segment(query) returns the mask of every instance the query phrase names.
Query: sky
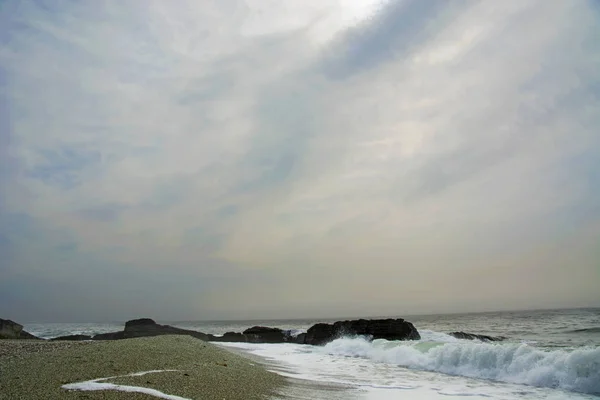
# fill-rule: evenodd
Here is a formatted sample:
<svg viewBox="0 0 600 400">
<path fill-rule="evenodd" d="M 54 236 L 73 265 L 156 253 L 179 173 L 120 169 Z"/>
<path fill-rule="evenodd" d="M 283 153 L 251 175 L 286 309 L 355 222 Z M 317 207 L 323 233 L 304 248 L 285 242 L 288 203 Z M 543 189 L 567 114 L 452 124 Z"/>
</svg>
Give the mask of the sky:
<svg viewBox="0 0 600 400">
<path fill-rule="evenodd" d="M 600 306 L 600 6 L 597 1 L 357 0 L 220 0 L 216 1 L 108 0 L 6 0 L 0 3 L 0 317 L 23 322 L 120 321 L 138 317 L 173 320 L 356 317 L 501 310 Z"/>
</svg>

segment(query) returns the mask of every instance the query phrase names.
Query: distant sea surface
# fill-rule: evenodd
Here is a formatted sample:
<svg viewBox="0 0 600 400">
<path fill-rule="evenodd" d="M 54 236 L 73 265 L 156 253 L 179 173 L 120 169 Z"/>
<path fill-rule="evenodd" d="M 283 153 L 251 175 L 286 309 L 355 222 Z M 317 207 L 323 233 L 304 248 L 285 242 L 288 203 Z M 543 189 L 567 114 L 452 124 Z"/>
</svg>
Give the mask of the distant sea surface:
<svg viewBox="0 0 600 400">
<path fill-rule="evenodd" d="M 349 398 L 379 400 L 400 398 L 415 399 L 446 399 L 450 398 L 487 399 L 600 399 L 600 308 L 503 312 L 413 316 L 399 316 L 413 323 L 423 338 L 418 341 L 395 341 L 377 340 L 370 342 L 362 338 L 341 338 L 322 347 L 290 344 L 265 344 L 229 343 L 224 346 L 251 353 L 266 360 L 275 372 L 293 378 L 339 385 L 345 388 L 344 394 L 337 398 Z M 348 318 L 331 319 L 218 321 L 156 321 L 161 323 L 218 335 L 230 331 L 239 332 L 256 325 L 276 327 L 303 332 L 317 322 L 331 322 Z M 25 329 L 36 336 L 48 338 L 71 334 L 94 334 L 122 330 L 125 322 L 108 323 L 58 323 L 26 324 Z M 455 339 L 446 333 L 456 331 L 506 337 L 506 341 L 490 343 Z"/>
</svg>

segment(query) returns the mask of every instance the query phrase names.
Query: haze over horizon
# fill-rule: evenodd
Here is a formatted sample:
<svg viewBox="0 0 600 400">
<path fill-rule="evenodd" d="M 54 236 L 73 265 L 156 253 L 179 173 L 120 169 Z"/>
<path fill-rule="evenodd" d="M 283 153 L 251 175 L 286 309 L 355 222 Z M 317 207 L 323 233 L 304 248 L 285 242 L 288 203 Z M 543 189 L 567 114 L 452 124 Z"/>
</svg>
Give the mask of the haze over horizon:
<svg viewBox="0 0 600 400">
<path fill-rule="evenodd" d="M 501 310 L 600 306 L 600 4 L 592 0 L 499 2 L 458 0 L 310 0 L 134 1 L 8 0 L 0 4 L 0 317 L 21 321 L 117 321 L 146 316 L 162 321 L 404 315 Z"/>
</svg>

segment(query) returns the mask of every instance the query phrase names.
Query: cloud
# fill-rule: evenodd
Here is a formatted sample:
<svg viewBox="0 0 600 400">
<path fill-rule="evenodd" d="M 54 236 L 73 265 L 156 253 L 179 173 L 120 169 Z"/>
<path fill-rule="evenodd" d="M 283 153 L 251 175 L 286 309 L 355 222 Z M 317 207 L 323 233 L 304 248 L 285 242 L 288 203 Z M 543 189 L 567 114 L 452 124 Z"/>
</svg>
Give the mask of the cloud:
<svg viewBox="0 0 600 400">
<path fill-rule="evenodd" d="M 518 3 L 389 1 L 233 2 L 183 2 L 176 7 L 164 2 L 62 2 L 8 1 L 0 11 L 0 118 L 1 167 L 0 178 L 0 248 L 11 255 L 1 270 L 11 281 L 8 303 L 17 304 L 15 293 L 41 293 L 34 299 L 21 299 L 13 312 L 32 318 L 84 318 L 85 312 L 52 299 L 57 292 L 89 297 L 90 318 L 108 318 L 116 303 L 129 303 L 122 316 L 153 311 L 147 301 L 157 290 L 166 294 L 155 312 L 165 319 L 205 318 L 369 314 L 406 313 L 525 307 L 600 304 L 597 292 L 587 283 L 598 278 L 593 256 L 600 218 L 598 180 L 600 93 L 597 5 L 586 0 L 549 4 L 537 0 Z M 466 295 L 463 284 L 473 280 L 482 288 Z M 495 277 L 503 283 L 493 291 L 486 282 Z M 555 299 L 566 278 L 570 289 Z M 356 299 L 356 293 L 372 293 L 372 299 Z"/>
</svg>

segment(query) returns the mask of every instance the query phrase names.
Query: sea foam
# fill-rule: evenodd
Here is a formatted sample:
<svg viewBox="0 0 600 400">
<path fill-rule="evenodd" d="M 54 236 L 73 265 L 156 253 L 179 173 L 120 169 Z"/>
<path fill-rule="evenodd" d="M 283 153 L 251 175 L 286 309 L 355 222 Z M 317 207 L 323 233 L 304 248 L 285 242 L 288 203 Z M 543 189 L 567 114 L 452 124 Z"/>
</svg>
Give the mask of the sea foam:
<svg viewBox="0 0 600 400">
<path fill-rule="evenodd" d="M 326 345 L 320 351 L 333 355 L 366 358 L 374 361 L 394 364 L 412 369 L 439 372 L 447 374 L 543 387 L 555 388 L 593 394 L 600 394 L 600 348 L 582 348 L 574 350 L 543 350 L 524 343 L 489 343 L 451 339 L 445 334 L 428 335 L 443 341 L 426 341 L 405 342 L 381 340 L 369 341 L 363 338 L 341 338 Z"/>
<path fill-rule="evenodd" d="M 62 385 L 62 388 L 68 390 L 91 391 L 103 391 L 107 390 L 116 391 L 140 393 L 167 400 L 192 400 L 190 399 L 174 395 L 170 395 L 150 388 L 126 385 L 122 385 L 105 382 L 107 380 L 121 377 L 140 376 L 148 374 L 164 372 L 173 372 L 176 370 L 154 370 L 150 371 L 146 371 L 119 376 L 113 376 L 86 381 Z"/>
</svg>

